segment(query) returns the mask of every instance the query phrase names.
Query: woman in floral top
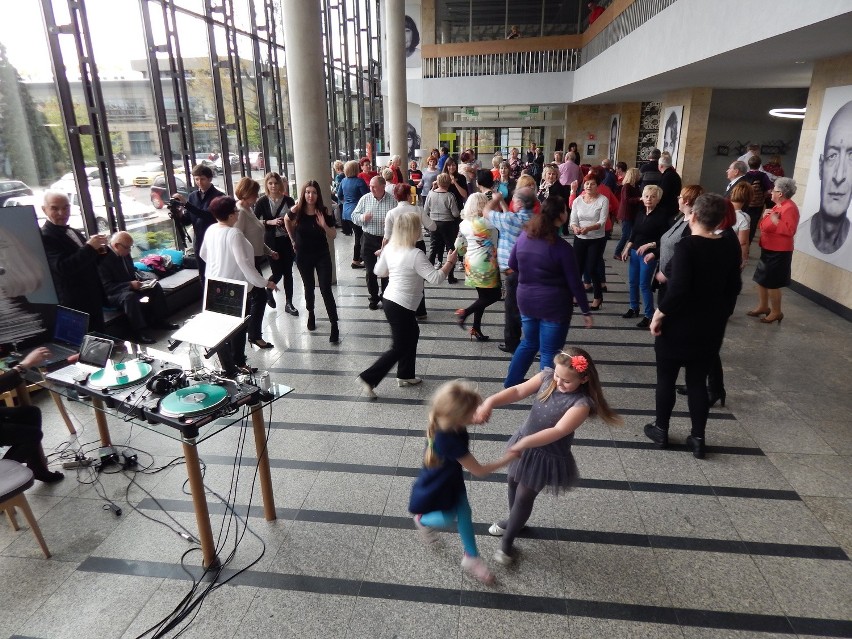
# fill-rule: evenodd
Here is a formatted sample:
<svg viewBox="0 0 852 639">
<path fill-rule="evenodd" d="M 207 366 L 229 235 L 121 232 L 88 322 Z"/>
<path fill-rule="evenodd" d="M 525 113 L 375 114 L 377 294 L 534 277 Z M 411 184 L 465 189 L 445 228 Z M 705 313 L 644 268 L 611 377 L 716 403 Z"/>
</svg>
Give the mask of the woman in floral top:
<svg viewBox="0 0 852 639">
<path fill-rule="evenodd" d="M 487 218 L 481 216 L 488 199 L 484 193 L 475 193 L 468 198 L 461 215 L 463 220 L 461 224 L 455 246 L 459 255 L 464 257 L 466 285 L 477 288 L 478 299 L 466 309 L 459 309 L 455 312 L 459 326 L 464 328 L 467 317 L 472 314 L 474 318 L 473 325 L 470 329 L 471 338 L 480 341 L 487 341 L 489 337 L 481 333 L 481 321 L 485 308 L 500 300 L 501 286 L 497 261 L 497 231 Z"/>
</svg>

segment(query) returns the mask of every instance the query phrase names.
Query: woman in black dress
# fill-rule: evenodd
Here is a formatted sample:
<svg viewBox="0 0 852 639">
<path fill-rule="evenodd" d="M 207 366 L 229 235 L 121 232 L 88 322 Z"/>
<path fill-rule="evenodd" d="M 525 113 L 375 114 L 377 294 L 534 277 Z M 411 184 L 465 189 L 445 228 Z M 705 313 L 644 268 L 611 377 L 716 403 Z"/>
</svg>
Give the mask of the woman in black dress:
<svg viewBox="0 0 852 639">
<path fill-rule="evenodd" d="M 656 423 L 647 424 L 644 429 L 646 436 L 662 447 L 667 446 L 669 423 L 675 400 L 675 384 L 681 367 L 685 368 L 688 403 L 691 421 L 691 433 L 686 442 L 696 458 L 703 458 L 705 451 L 705 428 L 709 410 L 707 378 L 712 361 L 719 355 L 727 320 L 733 312 L 741 286 L 739 245 L 729 238 L 714 232 L 726 214 L 726 202 L 720 195 L 704 194 L 696 199 L 689 224 L 691 235 L 681 239 L 675 247 L 666 293 L 660 300 L 649 329 L 656 336 L 655 347 L 657 362 L 656 407 Z"/>
<path fill-rule="evenodd" d="M 332 263 L 328 239 L 334 239 L 336 235 L 334 216 L 324 207 L 320 186 L 316 181 L 310 180 L 303 186 L 298 202 L 292 207 L 285 220 L 286 229 L 291 240 L 297 266 L 303 281 L 306 306 L 308 313 L 307 328 L 310 332 L 316 329 L 316 323 L 314 311 L 315 295 L 315 286 L 314 271 L 316 272 L 321 293 L 331 325 L 329 341 L 336 344 L 339 339 L 338 316 L 336 304 L 331 286 L 332 272 Z"/>
<path fill-rule="evenodd" d="M 279 259 L 270 261 L 271 271 L 270 281 L 276 284 L 283 278 L 286 301 L 285 312 L 298 317 L 298 311 L 293 304 L 293 271 L 294 255 L 291 242 L 283 222 L 295 202 L 289 195 L 286 181 L 276 172 L 269 172 L 264 179 L 265 194 L 258 199 L 253 212 L 265 225 L 264 243 L 278 253 Z M 267 304 L 272 308 L 277 308 L 273 290 L 266 288 Z"/>
</svg>

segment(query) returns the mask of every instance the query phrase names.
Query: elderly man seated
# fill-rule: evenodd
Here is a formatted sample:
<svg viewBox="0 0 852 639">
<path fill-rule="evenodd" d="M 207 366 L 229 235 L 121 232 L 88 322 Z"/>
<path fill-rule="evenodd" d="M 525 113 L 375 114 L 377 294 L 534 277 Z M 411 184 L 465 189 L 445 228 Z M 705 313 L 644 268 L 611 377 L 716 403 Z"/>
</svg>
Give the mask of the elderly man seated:
<svg viewBox="0 0 852 639">
<path fill-rule="evenodd" d="M 157 341 L 146 332 L 148 327 L 165 330 L 174 330 L 180 327 L 165 320 L 167 309 L 165 296 L 161 286 L 155 281 L 140 280 L 130 255 L 133 244 L 133 238 L 129 233 L 121 231 L 114 234 L 110 240 L 108 252 L 97 266 L 109 304 L 121 308 L 128 318 L 133 332 L 133 339 L 139 343 L 151 344 Z"/>
</svg>

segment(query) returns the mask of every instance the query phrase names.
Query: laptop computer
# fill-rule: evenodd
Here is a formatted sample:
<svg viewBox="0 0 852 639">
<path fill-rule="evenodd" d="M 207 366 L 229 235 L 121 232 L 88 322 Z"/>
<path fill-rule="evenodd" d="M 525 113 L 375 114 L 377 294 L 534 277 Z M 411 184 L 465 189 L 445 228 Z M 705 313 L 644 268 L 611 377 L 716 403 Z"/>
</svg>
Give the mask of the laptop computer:
<svg viewBox="0 0 852 639">
<path fill-rule="evenodd" d="M 48 348 L 51 354 L 49 359 L 41 365 L 48 366 L 64 361 L 69 357 L 78 353 L 88 331 L 89 317 L 87 313 L 61 306 L 57 306 L 52 340 L 42 346 Z"/>
<path fill-rule="evenodd" d="M 68 384 L 81 383 L 93 372 L 105 368 L 110 358 L 114 344 L 111 340 L 86 334 L 79 350 L 79 357 L 78 362 L 46 374 L 47 379 Z"/>
<path fill-rule="evenodd" d="M 223 278 L 212 278 L 208 277 L 205 282 L 202 312 L 189 320 L 173 335 L 172 339 L 211 348 L 217 345 L 244 322 L 247 298 L 250 285 L 245 282 Z"/>
</svg>

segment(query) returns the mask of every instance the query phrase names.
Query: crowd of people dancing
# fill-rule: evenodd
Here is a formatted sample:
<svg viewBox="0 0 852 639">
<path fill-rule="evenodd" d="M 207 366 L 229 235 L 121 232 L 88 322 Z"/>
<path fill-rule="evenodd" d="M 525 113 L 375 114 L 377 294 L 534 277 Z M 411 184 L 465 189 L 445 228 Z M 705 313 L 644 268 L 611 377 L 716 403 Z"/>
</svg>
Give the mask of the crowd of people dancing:
<svg viewBox="0 0 852 639">
<path fill-rule="evenodd" d="M 382 310 L 390 329 L 391 347 L 356 378 L 366 398 L 377 399 L 377 388 L 395 366 L 398 387 L 418 386 L 417 351 L 421 323 L 429 318 L 424 284 L 457 284 L 457 263 L 463 265 L 464 284 L 476 290 L 474 302 L 455 311 L 453 321 L 477 342 L 490 342 L 483 322 L 485 309 L 503 300 L 503 340 L 497 348 L 511 355 L 502 391 L 485 400 L 461 380 L 443 385 L 432 398 L 423 470 L 414 485 L 409 508 L 424 543 L 436 543 L 435 528 L 456 526 L 464 548 L 463 569 L 484 583 L 493 583 L 493 575 L 478 554 L 462 470 L 481 476 L 508 465 L 509 515 L 488 530 L 503 540 L 494 560 L 505 565 L 517 560 L 514 541 L 529 518 L 538 493 L 571 489 L 579 475 L 570 449 L 574 431 L 595 414 L 611 425 L 622 421 L 606 402 L 592 354 L 568 344 L 568 334 L 576 308 L 588 329 L 606 296 L 606 247 L 617 227 L 621 231 L 611 259 L 627 263 L 629 305 L 620 317 L 635 320 L 654 337 L 656 361 L 655 420 L 644 426 L 644 434 L 658 447 L 668 446 L 670 421 L 678 392 L 687 396 L 691 428 L 685 444 L 697 459 L 706 456 L 705 431 L 710 408 L 727 400 L 720 354 L 729 317 L 734 313 L 751 242 L 760 229 L 760 257 L 754 273 L 758 303 L 746 314 L 766 324 L 782 322 L 781 290 L 789 284 L 793 238 L 798 222 L 794 180 L 758 171 L 755 177 L 739 159 L 729 167 L 723 196 L 696 184 L 683 185 L 668 153 L 653 150 L 649 161 L 636 169 L 610 159 L 597 166 L 582 164 L 575 143 L 546 163 L 542 150 L 532 143 L 524 159 L 516 148 L 507 159 L 496 153 L 485 169 L 471 148 L 456 157 L 434 148 L 421 169 L 412 161 L 404 174 L 399 156 L 376 172 L 369 157 L 332 165 L 332 204 L 324 204 L 321 185 L 313 179 L 300 186 L 297 200 L 288 197 L 286 180 L 276 173 L 267 173 L 262 185 L 245 177 L 236 186 L 237 200 L 219 195 L 207 204 L 217 224 L 208 230 L 200 254 L 210 275 L 234 276 L 254 286 L 249 303 L 248 342 L 259 349 L 274 347 L 260 335 L 265 306 L 276 307 L 275 292 L 283 279 L 286 313 L 299 317 L 293 295 L 293 265 L 303 279 L 307 330 L 316 331 L 315 288 L 318 284 L 330 325 L 329 342 L 338 343 L 341 333 L 333 289 L 331 243 L 339 229 L 354 240 L 351 268 L 364 269 L 369 311 Z M 487 421 L 493 408 L 534 396 L 530 416 L 509 443 L 506 454 L 494 463 L 480 464 L 469 451 L 467 425 Z M 222 363 L 230 373 L 246 370 L 245 335 L 234 337 Z M 271 276 L 261 276 L 262 260 L 270 259 Z M 526 378 L 537 355 L 540 361 L 538 373 Z M 760 158 L 749 158 L 748 166 L 760 166 Z M 686 384 L 676 384 L 682 368 Z"/>
</svg>

